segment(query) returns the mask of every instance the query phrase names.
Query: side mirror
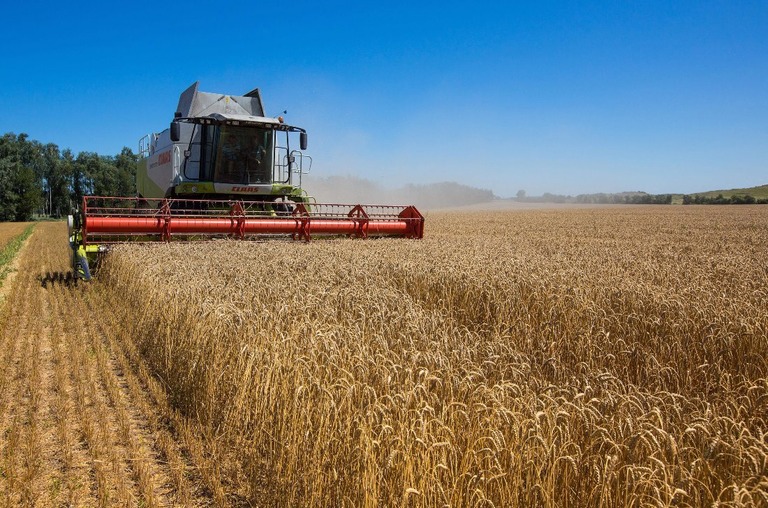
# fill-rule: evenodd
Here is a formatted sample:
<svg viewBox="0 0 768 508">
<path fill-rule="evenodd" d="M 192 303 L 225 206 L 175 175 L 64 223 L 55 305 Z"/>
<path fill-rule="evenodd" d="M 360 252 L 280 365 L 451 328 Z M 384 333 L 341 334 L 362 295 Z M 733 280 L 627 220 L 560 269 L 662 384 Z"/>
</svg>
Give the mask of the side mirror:
<svg viewBox="0 0 768 508">
<path fill-rule="evenodd" d="M 305 132 L 300 132 L 300 148 L 302 151 L 307 149 L 307 133 Z"/>
<path fill-rule="evenodd" d="M 170 135 L 171 141 L 176 142 L 180 141 L 180 123 L 176 121 L 172 121 L 170 125 Z"/>
</svg>

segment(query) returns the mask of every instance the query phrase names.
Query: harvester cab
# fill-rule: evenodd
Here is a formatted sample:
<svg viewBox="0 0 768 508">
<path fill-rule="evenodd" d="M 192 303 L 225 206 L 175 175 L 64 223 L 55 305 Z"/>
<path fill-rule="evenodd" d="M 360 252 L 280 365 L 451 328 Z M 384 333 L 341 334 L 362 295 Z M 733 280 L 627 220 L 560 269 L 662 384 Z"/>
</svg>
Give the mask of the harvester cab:
<svg viewBox="0 0 768 508">
<path fill-rule="evenodd" d="M 247 239 L 279 236 L 308 241 L 315 236 L 348 236 L 362 238 L 377 236 L 419 238 L 423 236 L 424 218 L 413 205 L 319 204 L 302 189 L 301 178 L 310 170 L 312 159 L 303 153 L 307 146 L 307 134 L 304 129 L 286 124 L 282 117 L 266 118 L 260 92 L 256 89 L 242 96 L 235 96 L 200 92 L 196 82 L 182 93 L 170 128 L 140 139 L 136 197 L 85 196 L 77 214 L 68 218 L 74 276 L 89 280 L 100 258 L 112 244 L 135 241 L 201 240 L 215 238 Z"/>
<path fill-rule="evenodd" d="M 304 129 L 286 124 L 282 117 L 266 117 L 260 91 L 256 89 L 242 96 L 209 93 L 199 91 L 197 82 L 182 93 L 170 128 L 160 133 L 146 136 L 140 141 L 139 153 L 141 158 L 137 170 L 137 192 L 139 197 L 154 201 L 161 199 L 236 199 L 279 202 L 281 209 L 291 208 L 286 202 L 308 202 L 308 198 L 301 188 L 301 177 L 311 169 L 311 158 L 303 153 L 307 146 L 307 135 Z"/>
</svg>

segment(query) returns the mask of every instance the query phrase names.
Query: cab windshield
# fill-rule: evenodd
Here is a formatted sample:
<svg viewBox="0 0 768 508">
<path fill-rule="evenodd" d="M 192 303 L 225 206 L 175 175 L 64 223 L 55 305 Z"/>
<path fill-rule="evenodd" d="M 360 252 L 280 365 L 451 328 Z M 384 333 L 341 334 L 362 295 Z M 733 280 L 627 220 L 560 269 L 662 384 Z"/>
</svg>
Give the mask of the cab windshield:
<svg viewBox="0 0 768 508">
<path fill-rule="evenodd" d="M 242 184 L 272 184 L 272 162 L 274 150 L 274 136 L 272 130 L 249 126 L 240 126 L 222 125 L 219 130 L 219 137 L 216 150 L 216 158 L 214 178 L 215 182 Z"/>
</svg>

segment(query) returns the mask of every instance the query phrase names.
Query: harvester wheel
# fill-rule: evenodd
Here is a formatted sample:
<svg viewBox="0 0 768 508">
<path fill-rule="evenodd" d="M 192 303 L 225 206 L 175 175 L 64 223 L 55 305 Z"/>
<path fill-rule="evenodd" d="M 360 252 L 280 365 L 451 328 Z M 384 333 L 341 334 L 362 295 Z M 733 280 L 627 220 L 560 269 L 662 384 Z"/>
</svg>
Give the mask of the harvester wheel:
<svg viewBox="0 0 768 508">
<path fill-rule="evenodd" d="M 84 250 L 81 246 L 79 249 L 74 252 L 74 260 L 73 266 L 75 279 L 80 278 L 86 281 L 90 281 L 91 277 L 90 269 L 88 261 Z"/>
</svg>

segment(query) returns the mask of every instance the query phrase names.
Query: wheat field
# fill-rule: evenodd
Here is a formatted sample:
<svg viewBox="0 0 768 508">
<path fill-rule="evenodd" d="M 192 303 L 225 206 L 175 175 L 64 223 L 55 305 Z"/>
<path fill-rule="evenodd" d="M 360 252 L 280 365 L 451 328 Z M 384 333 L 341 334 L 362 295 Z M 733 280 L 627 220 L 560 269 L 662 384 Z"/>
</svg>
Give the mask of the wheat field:
<svg viewBox="0 0 768 508">
<path fill-rule="evenodd" d="M 94 313 L 104 316 L 104 332 L 161 410 L 171 434 L 195 435 L 195 444 L 181 448 L 200 474 L 196 477 L 214 504 L 281 506 L 768 506 L 768 263 L 768 209 L 757 207 L 659 207 L 497 212 L 429 213 L 424 241 L 331 239 L 309 243 L 221 241 L 121 246 L 113 250 L 89 293 Z"/>
<path fill-rule="evenodd" d="M 660 206 L 518 211 L 430 212 L 424 240 L 213 241 L 209 242 L 115 246 L 92 284 L 76 283 L 70 271 L 66 226 L 61 223 L 39 223 L 25 244 L 3 289 L 8 296 L 0 307 L 0 506 L 768 506 L 768 312 L 768 207 L 674 207 Z"/>
</svg>

